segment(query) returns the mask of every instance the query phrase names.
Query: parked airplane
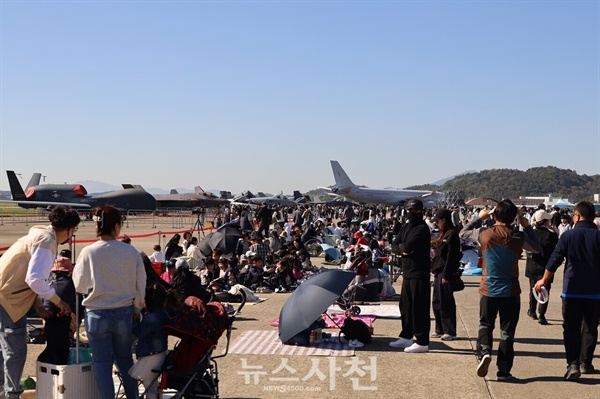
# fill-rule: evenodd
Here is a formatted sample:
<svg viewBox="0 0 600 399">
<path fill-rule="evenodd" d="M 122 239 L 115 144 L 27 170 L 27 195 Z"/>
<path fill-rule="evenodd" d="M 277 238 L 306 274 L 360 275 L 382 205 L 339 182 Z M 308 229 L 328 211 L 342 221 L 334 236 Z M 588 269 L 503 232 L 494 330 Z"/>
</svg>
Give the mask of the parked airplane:
<svg viewBox="0 0 600 399">
<path fill-rule="evenodd" d="M 185 193 L 179 194 L 176 189 L 171 190 L 170 194 L 162 194 L 154 195 L 158 208 L 193 208 L 202 207 L 207 208 L 218 207 L 222 205 L 228 205 L 229 203 L 228 199 L 221 198 L 209 192 L 204 191 L 200 186 L 195 186 L 195 193 Z"/>
<path fill-rule="evenodd" d="M 81 208 L 91 208 L 106 205 L 111 205 L 121 210 L 156 210 L 156 201 L 152 195 L 147 192 L 140 186 L 123 184 L 124 189 L 90 196 L 82 184 L 39 184 L 41 174 L 34 173 L 24 192 L 14 171 L 6 171 L 13 200 L 1 202 L 17 203 L 20 207 L 29 208 L 63 205 Z"/>
<path fill-rule="evenodd" d="M 238 204 L 241 203 L 256 205 L 260 205 L 264 203 L 270 206 L 276 206 L 274 205 L 285 206 L 296 206 L 296 203 L 285 196 L 283 194 L 271 196 L 267 196 L 263 193 L 259 193 L 263 196 L 257 196 L 249 191 L 245 191 L 240 194 L 234 197 L 231 201 Z"/>
<path fill-rule="evenodd" d="M 308 195 L 303 195 L 297 190 L 293 192 L 294 194 L 294 201 L 299 205 L 318 205 L 337 206 L 341 206 L 356 205 L 356 203 L 348 200 L 343 196 L 330 193 L 322 196 L 329 197 L 324 200 L 314 195 L 313 194 L 312 198 Z M 333 198 L 330 197 L 333 196 Z"/>
<path fill-rule="evenodd" d="M 357 186 L 351 180 L 341 166 L 337 161 L 330 160 L 336 185 L 331 189 L 333 193 L 345 196 L 350 199 L 365 204 L 379 204 L 403 206 L 406 200 L 410 198 L 420 198 L 425 202 L 432 204 L 444 194 L 433 191 L 413 190 L 372 189 Z"/>
</svg>

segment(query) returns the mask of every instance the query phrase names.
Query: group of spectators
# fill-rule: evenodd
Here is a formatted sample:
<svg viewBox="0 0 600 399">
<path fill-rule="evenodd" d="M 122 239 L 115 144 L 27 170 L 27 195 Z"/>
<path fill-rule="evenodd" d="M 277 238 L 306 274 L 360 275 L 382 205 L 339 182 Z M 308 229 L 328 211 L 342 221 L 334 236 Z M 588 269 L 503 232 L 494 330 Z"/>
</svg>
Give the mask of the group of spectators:
<svg viewBox="0 0 600 399">
<path fill-rule="evenodd" d="M 403 274 L 401 299 L 402 329 L 399 339 L 390 343 L 390 347 L 403 348 L 405 352 L 420 353 L 429 351 L 429 338 L 455 339 L 456 328 L 455 303 L 449 282 L 457 271 L 461 239 L 478 243 L 481 249 L 482 278 L 478 289 L 481 295 L 477 350 L 478 359 L 477 374 L 481 377 L 487 376 L 492 357 L 493 333 L 496 318 L 499 314 L 500 336 L 496 360 L 498 381 L 506 381 L 513 378 L 511 371 L 514 359 L 514 340 L 520 313 L 519 260 L 526 251 L 526 274 L 529 278 L 531 291 L 527 314 L 542 324 L 548 324 L 545 315 L 548 303 L 538 305 L 534 293 L 550 290 L 554 274 L 564 261 L 565 271 L 562 290 L 563 335 L 567 364 L 566 381 L 575 381 L 583 374 L 592 374 L 595 370 L 592 361 L 598 338 L 598 326 L 600 318 L 600 230 L 595 223 L 596 215 L 594 205 L 584 201 L 575 206 L 572 215 L 558 209 L 549 214 L 542 205 L 536 210 L 519 209 L 509 200 L 502 200 L 492 209 L 475 210 L 470 219 L 455 218 L 459 209 L 450 210 L 440 209 L 427 214 L 420 200 L 411 200 L 406 204 L 407 222 L 402 225 L 397 236 L 398 251 L 401 255 Z M 434 273 L 433 306 L 435 318 L 435 331 L 430 335 L 429 308 L 430 293 L 429 280 L 430 271 Z M 439 236 L 431 242 L 430 226 L 439 227 Z M 430 243 L 435 251 L 432 261 L 429 255 Z"/>
<path fill-rule="evenodd" d="M 572 215 L 561 211 L 521 211 L 509 200 L 500 201 L 493 210 L 478 209 L 466 219 L 460 209 L 437 209 L 428 214 L 419 199 L 408 200 L 404 209 L 383 207 L 355 208 L 300 207 L 290 213 L 285 208 L 262 206 L 254 215 L 247 207 L 237 211 L 237 216 L 244 219 L 241 237 L 232 256 L 227 258 L 217 249 L 205 260 L 203 269 L 197 276 L 181 256 L 198 257 L 197 239 L 190 234 L 176 235 L 168 243 L 164 252 L 156 245 L 149 261 L 167 264 L 161 279 L 183 297 L 225 291 L 239 283 L 255 291 L 287 292 L 316 270 L 304 243 L 319 236 L 334 235 L 340 248 L 361 243 L 376 250 L 378 239 L 385 239 L 399 255 L 403 274 L 401 298 L 402 329 L 399 339 L 389 345 L 413 353 L 428 352 L 430 338 L 456 339 L 456 307 L 450 283 L 458 274 L 461 239 L 480 243 L 483 275 L 480 285 L 480 324 L 477 343 L 478 376 L 487 376 L 492 354 L 492 337 L 496 316 L 500 316 L 500 340 L 497 357 L 498 380 L 510 380 L 514 356 L 513 344 L 520 311 L 519 260 L 524 249 L 527 254 L 526 272 L 534 291 L 550 290 L 554 273 L 566 259 L 562 295 L 564 339 L 568 367 L 564 379 L 575 380 L 582 374 L 593 372 L 592 358 L 597 341 L 597 330 L 600 317 L 600 232 L 596 223 L 594 206 L 587 201 L 577 204 Z M 74 302 L 63 300 L 49 283 L 48 277 L 53 271 L 61 282 L 72 272 L 72 289 L 86 296 L 82 304 L 85 308 L 84 323 L 94 359 L 96 377 L 102 398 L 113 398 L 112 364 L 114 359 L 121 373 L 127 398 L 137 398 L 137 382 L 127 373 L 133 366 L 131 349 L 134 324 L 146 302 L 164 318 L 166 298 L 146 288 L 147 275 L 143 259 L 134 247 L 117 239 L 121 232 L 122 218 L 118 210 L 108 205 L 94 210 L 93 217 L 99 241 L 83 248 L 73 269 L 57 258 L 57 245 L 66 243 L 75 233 L 80 220 L 76 211 L 58 206 L 49 213 L 50 226 L 35 226 L 0 257 L 0 390 L 9 398 L 18 398 L 23 390 L 20 381 L 26 357 L 26 314 L 33 305 L 41 317 L 65 330 L 71 325 Z M 538 306 L 531 295 L 527 314 L 545 324 L 546 306 Z M 429 317 L 431 296 L 430 275 L 434 275 L 433 304 L 435 330 L 431 335 Z M 158 353 L 166 351 L 166 338 L 161 337 Z M 64 317 L 70 320 L 53 323 Z M 437 232 L 432 241 L 432 228 Z"/>
</svg>

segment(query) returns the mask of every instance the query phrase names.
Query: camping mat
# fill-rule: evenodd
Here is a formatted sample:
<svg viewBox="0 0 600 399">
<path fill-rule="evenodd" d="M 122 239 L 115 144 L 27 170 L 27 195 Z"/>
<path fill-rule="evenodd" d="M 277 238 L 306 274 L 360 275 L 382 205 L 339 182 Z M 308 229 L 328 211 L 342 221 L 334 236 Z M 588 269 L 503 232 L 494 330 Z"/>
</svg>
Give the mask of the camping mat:
<svg viewBox="0 0 600 399">
<path fill-rule="evenodd" d="M 354 356 L 354 349 L 349 348 L 347 343 L 341 344 L 337 338 L 337 334 L 332 334 L 331 342 L 324 342 L 311 347 L 307 347 L 291 345 L 283 345 L 278 336 L 278 330 L 250 330 L 243 333 L 234 341 L 230 347 L 229 352 L 235 354 L 270 355 L 275 355 L 326 356 L 340 356 L 345 357 L 350 356 Z"/>
<path fill-rule="evenodd" d="M 390 305 L 385 305 L 358 305 L 361 311 L 360 314 L 362 316 L 375 316 L 379 318 L 400 318 L 400 312 L 398 304 Z M 340 313 L 345 313 L 338 305 L 331 305 L 326 311 L 331 314 Z"/>
<path fill-rule="evenodd" d="M 344 314 L 330 314 L 329 317 L 323 314 L 321 316 L 327 325 L 326 328 L 340 328 L 343 324 L 346 317 Z M 366 316 L 361 315 L 357 316 L 354 316 L 351 318 L 361 320 L 368 326 L 372 326 L 376 318 L 375 316 Z M 279 317 L 269 324 L 274 327 L 279 327 Z"/>
</svg>

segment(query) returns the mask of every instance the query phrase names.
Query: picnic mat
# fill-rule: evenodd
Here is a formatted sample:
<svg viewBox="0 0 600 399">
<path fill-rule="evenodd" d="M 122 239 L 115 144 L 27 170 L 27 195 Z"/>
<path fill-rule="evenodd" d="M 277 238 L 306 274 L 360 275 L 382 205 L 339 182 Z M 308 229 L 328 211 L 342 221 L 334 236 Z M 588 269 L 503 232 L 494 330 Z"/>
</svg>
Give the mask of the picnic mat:
<svg viewBox="0 0 600 399">
<path fill-rule="evenodd" d="M 327 325 L 326 329 L 327 328 L 340 328 L 343 324 L 346 317 L 344 314 L 330 314 L 329 317 L 323 314 L 321 316 Z M 357 316 L 354 316 L 351 318 L 361 320 L 368 326 L 372 326 L 374 321 L 377 318 L 374 316 L 366 316 L 361 315 Z M 269 324 L 272 326 L 277 327 L 279 326 L 279 317 Z"/>
<path fill-rule="evenodd" d="M 278 336 L 278 330 L 250 330 L 241 334 L 230 346 L 229 352 L 235 354 L 270 355 L 276 355 L 287 356 L 291 355 L 310 356 L 339 356 L 343 357 L 354 356 L 354 349 L 349 348 L 347 343 L 341 345 L 336 333 L 332 334 L 331 342 L 324 342 L 311 347 L 298 346 L 292 345 L 283 345 Z"/>
<path fill-rule="evenodd" d="M 400 312 L 398 304 L 390 305 L 385 305 L 358 305 L 361 311 L 359 316 L 374 316 L 380 318 L 391 318 L 395 319 L 400 318 Z M 338 305 L 331 305 L 327 310 L 328 314 L 345 313 Z"/>
</svg>

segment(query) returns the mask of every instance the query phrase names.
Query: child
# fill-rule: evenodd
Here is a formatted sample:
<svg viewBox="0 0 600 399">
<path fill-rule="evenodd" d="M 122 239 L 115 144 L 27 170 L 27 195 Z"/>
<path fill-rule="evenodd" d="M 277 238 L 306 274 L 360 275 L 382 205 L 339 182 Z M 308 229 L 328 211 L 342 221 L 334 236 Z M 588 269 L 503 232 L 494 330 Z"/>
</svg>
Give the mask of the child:
<svg viewBox="0 0 600 399">
<path fill-rule="evenodd" d="M 158 399 L 158 378 L 159 374 L 152 371 L 161 369 L 167 354 L 168 337 L 162 326 L 171 319 L 181 305 L 180 297 L 174 289 L 167 291 L 155 283 L 147 289 L 145 298 L 146 304 L 146 310 L 140 322 L 133 329 L 133 333 L 138 339 L 136 349 L 136 362 L 129 371 L 130 376 L 142 382 L 147 391 L 146 398 L 151 399 Z"/>
<path fill-rule="evenodd" d="M 52 302 L 44 300 L 44 308 L 53 315 L 45 321 L 45 328 L 47 345 L 44 351 L 39 355 L 38 360 L 45 363 L 49 363 L 59 365 L 66 365 L 69 356 L 70 341 L 75 331 L 71 331 L 71 326 L 74 315 L 57 317 L 58 309 Z M 73 313 L 75 311 L 76 301 L 75 287 L 71 275 L 73 268 L 70 250 L 63 250 L 55 260 L 49 285 L 56 290 L 56 294 L 65 302 L 68 303 Z"/>
<path fill-rule="evenodd" d="M 164 263 L 165 261 L 165 255 L 161 250 L 161 246 L 159 245 L 154 245 L 153 248 L 154 252 L 149 256 L 150 261 L 153 262 L 157 262 Z"/>
</svg>

